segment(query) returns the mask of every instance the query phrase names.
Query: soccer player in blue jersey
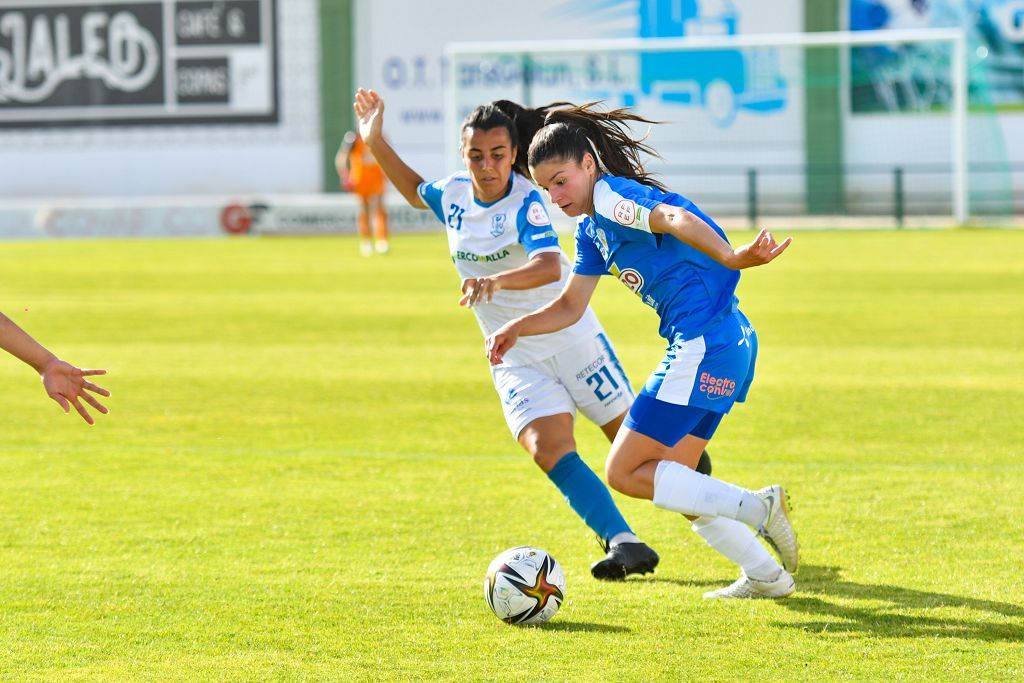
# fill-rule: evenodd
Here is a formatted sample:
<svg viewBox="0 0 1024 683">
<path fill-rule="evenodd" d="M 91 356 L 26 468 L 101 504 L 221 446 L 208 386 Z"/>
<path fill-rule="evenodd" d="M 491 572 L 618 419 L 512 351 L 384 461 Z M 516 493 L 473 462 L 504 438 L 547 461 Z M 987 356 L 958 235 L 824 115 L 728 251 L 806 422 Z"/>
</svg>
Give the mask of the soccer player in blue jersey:
<svg viewBox="0 0 1024 683">
<path fill-rule="evenodd" d="M 721 228 L 689 200 L 664 188 L 643 169 L 642 154 L 655 152 L 630 134 L 630 122 L 653 123 L 626 110 L 601 111 L 592 106 L 565 105 L 522 114 L 519 126 L 536 130 L 528 149 L 529 167 L 535 181 L 568 216 L 578 217 L 574 271 L 560 297 L 538 310 L 510 321 L 486 339 L 489 362 L 498 363 L 532 335 L 549 334 L 575 323 L 586 309 L 601 275 L 613 274 L 659 314 L 661 335 L 668 341 L 666 356 L 639 393 L 612 445 L 605 469 L 610 486 L 627 495 L 652 500 L 656 506 L 686 514 L 705 541 L 741 567 L 741 577 L 731 585 L 704 595 L 710 598 L 782 598 L 794 592 L 798 553 L 797 538 L 788 519 L 785 490 L 776 485 L 753 492 L 697 472 L 694 467 L 722 419 L 736 401 L 744 401 L 753 378 L 757 347 L 757 334 L 738 306 L 735 292 L 740 269 L 770 262 L 789 246 L 790 238 L 780 244 L 764 229 L 751 244 L 733 249 Z M 756 539 L 763 536 L 778 553 L 782 567 Z"/>
<path fill-rule="evenodd" d="M 72 406 L 89 425 L 94 424 L 94 419 L 82 404 L 83 400 L 101 413 L 107 414 L 109 410 L 88 392 L 92 392 L 102 396 L 110 396 L 110 392 L 85 379 L 86 377 L 106 374 L 106 370 L 92 369 L 80 369 L 58 358 L 35 340 L 5 315 L 0 312 L 0 348 L 34 368 L 41 378 L 47 395 L 59 404 L 67 414 Z"/>
<path fill-rule="evenodd" d="M 446 227 L 451 257 L 461 279 L 461 304 L 472 309 L 485 336 L 511 320 L 555 300 L 568 278 L 570 266 L 561 251 L 541 196 L 525 175 L 526 154 L 508 112 L 514 113 L 518 106 L 505 101 L 479 107 L 468 116 L 461 128 L 461 151 L 466 170 L 429 183 L 406 164 L 382 136 L 384 101 L 375 91 L 359 89 L 354 103 L 360 134 L 392 184 L 414 208 L 430 209 Z M 510 431 L 604 545 L 606 556 L 590 568 L 597 579 L 622 580 L 628 575 L 652 572 L 659 561 L 657 553 L 634 534 L 612 499 L 606 486 L 578 455 L 572 431 L 577 409 L 600 427 L 610 441 L 614 438 L 635 395 L 595 314 L 585 307 L 576 321 L 555 333 L 533 337 L 492 367 L 492 377 Z"/>
</svg>

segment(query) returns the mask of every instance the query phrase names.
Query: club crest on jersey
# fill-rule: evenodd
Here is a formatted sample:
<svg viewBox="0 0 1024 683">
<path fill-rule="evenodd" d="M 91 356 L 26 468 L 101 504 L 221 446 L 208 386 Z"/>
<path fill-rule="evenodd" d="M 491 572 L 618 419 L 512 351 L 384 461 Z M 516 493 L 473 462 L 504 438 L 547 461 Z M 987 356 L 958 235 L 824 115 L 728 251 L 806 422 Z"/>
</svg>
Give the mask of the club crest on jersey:
<svg viewBox="0 0 1024 683">
<path fill-rule="evenodd" d="M 548 225 L 550 222 L 546 211 L 540 202 L 534 201 L 528 207 L 526 216 L 529 223 L 535 226 L 540 227 Z"/>
<path fill-rule="evenodd" d="M 504 214 L 496 214 L 491 216 L 491 224 L 490 234 L 494 237 L 498 237 L 505 233 L 506 215 Z"/>
<path fill-rule="evenodd" d="M 632 226 L 636 220 L 637 214 L 637 208 L 635 203 L 628 199 L 622 199 L 613 207 L 613 216 L 618 223 L 625 226 Z"/>
<path fill-rule="evenodd" d="M 598 247 L 604 259 L 608 260 L 610 251 L 608 244 L 606 234 L 603 229 L 596 229 L 596 238 L 598 243 Z"/>
</svg>

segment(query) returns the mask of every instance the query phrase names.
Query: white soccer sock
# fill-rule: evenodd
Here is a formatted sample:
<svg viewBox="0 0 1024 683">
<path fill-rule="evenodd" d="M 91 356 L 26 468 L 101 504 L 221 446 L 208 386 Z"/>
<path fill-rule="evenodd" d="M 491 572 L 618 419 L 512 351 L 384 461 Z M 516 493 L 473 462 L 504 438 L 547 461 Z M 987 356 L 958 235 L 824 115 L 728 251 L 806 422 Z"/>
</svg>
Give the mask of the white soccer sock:
<svg viewBox="0 0 1024 683">
<path fill-rule="evenodd" d="M 780 566 L 747 526 L 740 522 L 723 517 L 714 517 L 702 516 L 692 522 L 692 528 L 699 535 L 713 548 L 741 567 L 748 577 L 762 581 L 771 581 L 778 577 Z"/>
<path fill-rule="evenodd" d="M 620 532 L 611 538 L 608 543 L 610 547 L 624 543 L 640 543 L 641 541 L 636 535 L 630 532 Z"/>
<path fill-rule="evenodd" d="M 739 521 L 756 528 L 762 523 L 767 512 L 764 505 L 753 492 L 697 472 L 676 462 L 664 460 L 659 463 L 655 475 L 653 503 L 658 507 L 693 516 L 722 516 Z"/>
</svg>

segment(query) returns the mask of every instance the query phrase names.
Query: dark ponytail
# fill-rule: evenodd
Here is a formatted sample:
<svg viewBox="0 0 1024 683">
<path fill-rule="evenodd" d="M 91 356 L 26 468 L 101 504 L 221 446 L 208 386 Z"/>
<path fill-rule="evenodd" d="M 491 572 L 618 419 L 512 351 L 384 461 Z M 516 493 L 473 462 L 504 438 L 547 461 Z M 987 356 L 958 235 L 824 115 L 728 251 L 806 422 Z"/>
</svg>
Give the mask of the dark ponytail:
<svg viewBox="0 0 1024 683">
<path fill-rule="evenodd" d="M 460 138 L 464 137 L 467 129 L 486 130 L 502 127 L 507 130 L 513 147 L 517 152 L 513 170 L 530 179 L 528 160 L 530 143 L 539 130 L 544 127 L 548 111 L 556 107 L 573 106 L 567 102 L 559 102 L 535 109 L 526 108 L 519 104 L 508 100 L 499 100 L 477 107 L 464 120 L 460 129 Z"/>
<path fill-rule="evenodd" d="M 633 137 L 627 123 L 632 122 L 651 124 L 659 123 L 634 114 L 626 107 L 603 112 L 594 108 L 599 102 L 593 102 L 580 106 L 559 102 L 536 111 L 546 111 L 545 125 L 533 134 L 528 144 L 527 162 L 530 168 L 553 159 L 581 162 L 585 153 L 596 156 L 595 161 L 611 174 L 632 179 L 667 192 L 666 188 L 644 169 L 642 155 L 660 156 L 642 140 Z"/>
</svg>

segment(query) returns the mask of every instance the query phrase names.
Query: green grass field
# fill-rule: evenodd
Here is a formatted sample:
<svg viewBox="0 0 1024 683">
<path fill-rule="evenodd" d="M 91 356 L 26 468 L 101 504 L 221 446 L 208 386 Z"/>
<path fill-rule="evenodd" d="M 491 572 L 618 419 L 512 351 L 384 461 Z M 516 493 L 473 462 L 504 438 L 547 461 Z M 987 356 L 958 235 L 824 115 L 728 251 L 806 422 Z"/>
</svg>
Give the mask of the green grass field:
<svg viewBox="0 0 1024 683">
<path fill-rule="evenodd" d="M 0 680 L 777 680 L 1021 680 L 1024 675 L 1024 436 L 1024 231 L 801 233 L 781 261 L 745 274 L 738 293 L 762 343 L 752 396 L 726 419 L 711 445 L 717 476 L 749 487 L 783 482 L 790 492 L 803 551 L 796 596 L 781 602 L 706 602 L 701 594 L 735 580 L 738 571 L 702 543 L 680 516 L 618 496 L 628 520 L 663 556 L 656 575 L 611 585 L 593 581 L 587 567 L 600 554 L 592 536 L 506 432 L 473 315 L 457 307 L 457 283 L 443 235 L 398 236 L 391 256 L 360 259 L 353 239 L 5 243 L 0 250 L 0 309 L 55 351 L 79 365 L 108 368 L 111 412 L 92 429 L 48 400 L 28 367 L 0 356 L 0 380 L 5 388 L 0 447 Z M 567 600 L 553 622 L 542 628 L 510 628 L 491 615 L 481 594 L 485 568 L 498 551 L 520 543 L 545 547 L 560 561 L 567 575 Z M 655 316 L 620 284 L 607 279 L 594 304 L 636 385 L 663 355 Z M 581 421 L 576 433 L 583 458 L 601 474 L 607 446 L 596 427 Z"/>
</svg>

